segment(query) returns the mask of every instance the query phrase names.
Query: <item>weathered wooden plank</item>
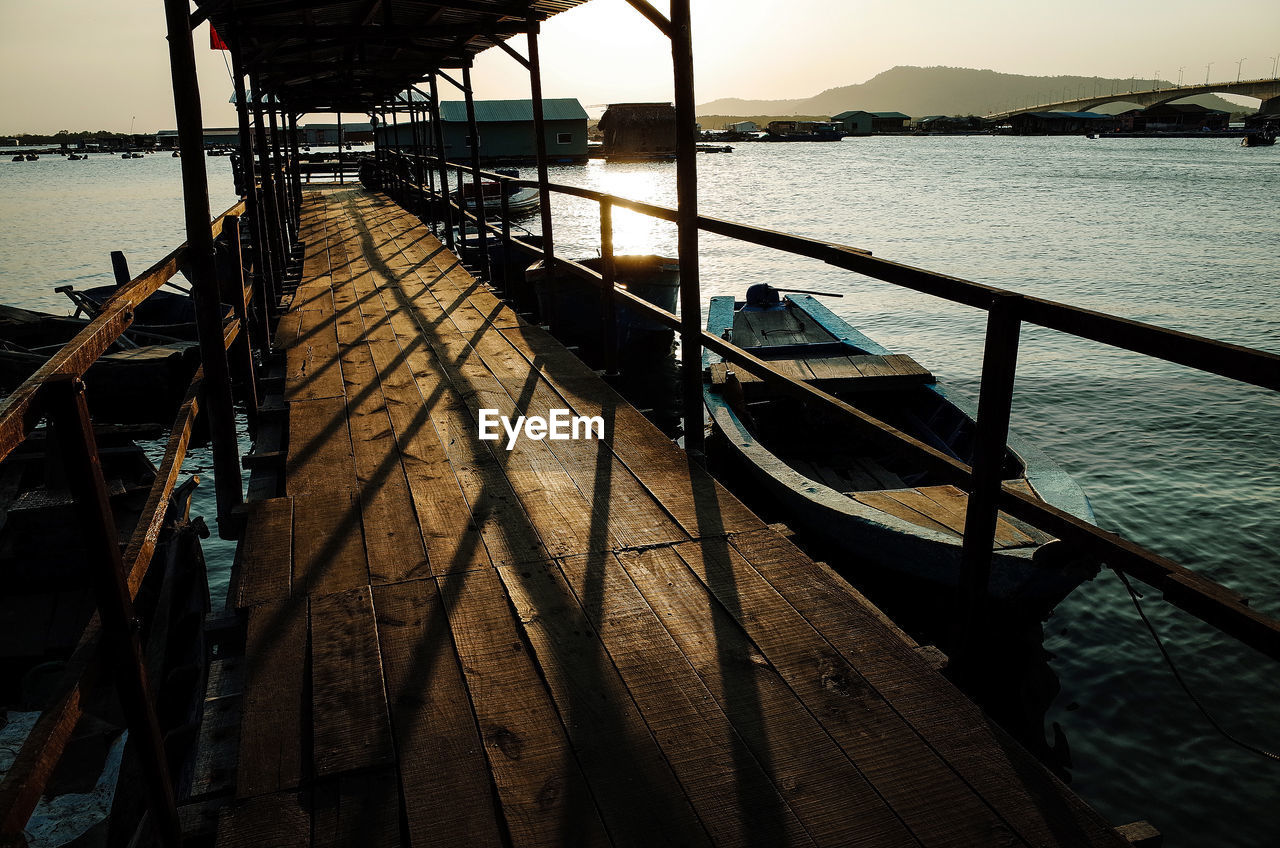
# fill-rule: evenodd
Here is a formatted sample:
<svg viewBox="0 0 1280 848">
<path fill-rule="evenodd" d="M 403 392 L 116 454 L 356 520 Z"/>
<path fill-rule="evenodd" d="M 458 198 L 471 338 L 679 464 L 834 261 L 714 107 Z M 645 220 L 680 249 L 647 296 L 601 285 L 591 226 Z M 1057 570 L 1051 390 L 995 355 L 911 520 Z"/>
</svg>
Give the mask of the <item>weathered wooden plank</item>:
<svg viewBox="0 0 1280 848">
<path fill-rule="evenodd" d="M 692 538 L 758 529 L 764 524 L 722 487 L 700 466 L 658 431 L 656 427 L 546 333 L 534 326 L 500 330 L 528 361 L 537 363 L 543 376 L 576 414 L 589 416 L 602 415 L 611 425 L 614 452 Z"/>
<path fill-rule="evenodd" d="M 308 400 L 342 397 L 343 389 L 339 361 L 337 355 L 338 346 L 332 296 L 326 282 L 325 292 L 313 295 L 307 305 L 299 307 L 295 296 L 294 313 L 299 314 L 301 322 L 298 336 L 286 350 L 287 366 L 285 390 L 285 398 L 289 400 Z"/>
<path fill-rule="evenodd" d="M 300 792 L 278 792 L 259 796 L 222 808 L 219 815 L 216 842 L 216 848 L 259 848 L 270 845 L 274 848 L 311 848 L 310 791 Z"/>
<path fill-rule="evenodd" d="M 316 774 L 320 777 L 393 763 L 395 758 L 370 588 L 364 587 L 311 599 L 313 755 Z"/>
<path fill-rule="evenodd" d="M 483 540 L 490 559 L 495 563 L 518 563 L 544 558 L 546 548 L 531 524 L 496 455 L 480 442 L 476 425 L 450 381 L 436 351 L 422 345 L 423 330 L 402 309 L 388 310 L 403 352 L 407 350 L 405 361 L 428 408 L 426 418 L 431 424 L 469 507 L 470 514 Z M 387 295 L 400 307 L 403 294 L 393 288 Z M 429 530 L 424 520 L 424 537 Z"/>
<path fill-rule="evenodd" d="M 237 606 L 243 608 L 270 601 L 277 601 L 289 596 L 292 582 L 292 541 L 293 503 L 291 498 L 276 498 L 248 504 L 246 528 L 239 549 L 237 596 Z"/>
<path fill-rule="evenodd" d="M 501 581 L 492 569 L 436 577 L 455 642 L 512 843 L 520 846 L 606 845 L 610 843 L 587 782 L 573 754 L 561 722 L 536 667 L 519 636 Z"/>
<path fill-rule="evenodd" d="M 684 540 L 688 536 L 610 449 L 614 434 L 613 422 L 601 417 L 604 438 L 587 450 L 573 441 L 546 441 L 546 446 L 590 504 L 590 545 L 597 550 L 606 536 L 622 546 L 638 546 Z M 554 409 L 568 413 L 562 397 L 541 377 L 540 372 L 495 329 L 486 323 L 468 337 L 472 348 L 511 400 L 514 413 L 550 419 Z"/>
<path fill-rule="evenodd" d="M 335 398 L 291 403 L 289 412 L 290 428 L 285 480 L 287 493 L 293 495 L 312 493 L 330 493 L 337 489 L 357 489 L 353 452 L 349 433 L 345 400 L 340 396 Z"/>
<path fill-rule="evenodd" d="M 966 840 L 973 844 L 989 844 L 1002 833 L 1011 834 L 1008 824 L 995 815 L 970 784 L 960 779 L 937 753 L 833 645 L 759 574 L 736 549 L 721 539 L 677 545 L 674 550 L 726 609 L 811 712 L 824 717 L 823 725 L 904 825 L 924 844 Z M 944 822 L 936 815 L 939 807 L 949 811 Z"/>
<path fill-rule="evenodd" d="M 702 680 L 750 753 L 773 778 L 786 802 L 819 844 L 912 845 L 915 839 L 871 785 L 860 768 L 831 737 L 825 726 L 830 719 L 849 722 L 849 733 L 865 732 L 857 718 L 842 712 L 815 710 L 788 686 L 789 667 L 775 665 L 734 618 L 742 609 L 736 601 L 727 609 L 702 585 L 672 548 L 618 553 L 618 560 Z M 809 672 L 820 677 L 832 663 L 819 655 L 810 658 Z M 754 814 L 766 819 L 780 815 L 776 808 L 763 807 Z M 831 805 L 831 798 L 841 798 L 840 805 Z"/>
<path fill-rule="evenodd" d="M 401 845 L 399 807 L 400 798 L 394 769 L 384 768 L 370 773 L 344 774 L 317 781 L 313 789 L 312 831 L 311 848 L 396 848 Z"/>
<path fill-rule="evenodd" d="M 367 585 L 370 579 L 363 538 L 361 506 L 358 493 L 335 488 L 329 495 L 313 494 L 294 497 L 294 539 L 293 592 L 316 596 L 340 592 Z"/>
<path fill-rule="evenodd" d="M 428 579 L 373 588 L 375 612 L 399 767 L 409 846 L 446 845 L 501 846 L 502 838 L 486 757 L 436 584 Z"/>
<path fill-rule="evenodd" d="M 878 691 L 960 778 L 973 785 L 1004 823 L 996 832 L 1011 829 L 1032 845 L 1123 845 L 1121 840 L 1099 815 L 1049 775 L 1027 752 L 1007 739 L 976 707 L 894 634 L 828 570 L 810 568 L 810 561 L 790 542 L 768 530 L 731 537 L 731 542 L 772 585 L 857 668 L 860 675 Z"/>
<path fill-rule="evenodd" d="M 612 553 L 568 557 L 560 563 L 563 575 L 586 615 L 586 624 L 598 634 L 649 728 L 679 778 L 709 835 L 716 844 L 806 844 L 810 837 L 781 793 L 787 779 L 766 767 L 729 720 L 695 670 Z"/>
<path fill-rule="evenodd" d="M 307 605 L 304 597 L 296 597 L 249 608 L 245 655 L 245 682 L 237 777 L 237 796 L 241 798 L 272 793 L 299 786 L 304 771 L 302 738 L 304 715 L 308 710 L 303 698 L 307 652 Z"/>
<path fill-rule="evenodd" d="M 555 565 L 530 564 L 497 569 L 519 620 L 530 641 L 559 712 L 565 718 L 569 741 L 589 783 L 601 816 L 615 844 L 642 846 L 663 844 L 710 845 L 712 841 L 690 805 L 688 798 L 646 725 L 610 657 Z"/>
</svg>

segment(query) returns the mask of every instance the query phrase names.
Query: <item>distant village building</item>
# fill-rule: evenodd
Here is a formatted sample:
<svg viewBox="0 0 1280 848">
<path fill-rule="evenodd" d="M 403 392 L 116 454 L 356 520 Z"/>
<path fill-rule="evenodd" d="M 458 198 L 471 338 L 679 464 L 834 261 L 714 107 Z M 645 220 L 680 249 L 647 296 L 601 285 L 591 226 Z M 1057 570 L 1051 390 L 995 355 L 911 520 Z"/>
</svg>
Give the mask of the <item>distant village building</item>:
<svg viewBox="0 0 1280 848">
<path fill-rule="evenodd" d="M 474 101 L 474 108 L 479 134 L 479 157 L 482 162 L 532 162 L 537 158 L 537 140 L 533 118 L 533 104 L 531 99 Z M 544 133 L 548 159 L 553 162 L 569 162 L 584 161 L 587 157 L 587 113 L 578 100 L 573 98 L 543 99 Z M 465 101 L 450 101 L 439 104 L 446 158 L 464 162 L 470 158 L 471 140 Z M 405 128 L 404 139 L 407 144 L 408 132 Z"/>
<path fill-rule="evenodd" d="M 238 128 L 213 128 L 205 127 L 203 133 L 203 143 L 206 148 L 228 146 L 238 146 L 240 141 Z M 156 133 L 154 139 L 154 145 L 161 149 L 174 149 L 178 147 L 178 130 L 161 130 Z"/>
<path fill-rule="evenodd" d="M 922 118 L 915 122 L 915 130 L 924 133 L 970 133 L 983 132 L 989 129 L 987 122 L 976 116 L 957 116 L 935 115 Z"/>
<path fill-rule="evenodd" d="M 1163 103 L 1144 109 L 1131 110 L 1116 116 L 1119 130 L 1129 132 L 1156 132 L 1219 131 L 1228 129 L 1230 118 L 1229 112 L 1211 109 L 1196 104 L 1184 103 Z"/>
<path fill-rule="evenodd" d="M 832 116 L 832 121 L 840 123 L 844 134 L 858 136 L 870 135 L 872 131 L 872 113 L 859 110 L 850 110 Z"/>
<path fill-rule="evenodd" d="M 345 122 L 341 123 L 341 138 L 339 134 L 339 123 L 307 124 L 299 126 L 300 144 L 320 146 L 334 146 L 340 143 L 362 144 L 373 141 L 373 125 L 369 122 Z"/>
<path fill-rule="evenodd" d="M 911 119 L 908 115 L 898 112 L 872 112 L 871 127 L 872 133 L 899 132 L 905 131 Z"/>
<path fill-rule="evenodd" d="M 758 125 L 752 121 L 743 121 L 729 124 L 726 129 L 733 132 L 744 133 L 752 133 L 760 131 Z"/>
<path fill-rule="evenodd" d="M 1090 112 L 1075 112 L 1045 111 L 1021 113 L 1011 116 L 1007 121 L 1009 133 L 1017 135 L 1052 135 L 1098 133 L 1114 130 L 1117 124 L 1116 117 Z"/>
<path fill-rule="evenodd" d="M 780 120 L 770 122 L 766 128 L 768 140 L 824 141 L 831 140 L 839 140 L 844 134 L 841 123 L 834 121 L 813 121 Z"/>
<path fill-rule="evenodd" d="M 611 157 L 663 157 L 674 156 L 676 147 L 676 110 L 672 103 L 626 103 L 609 105 L 598 124 L 604 135 L 604 153 Z"/>
<path fill-rule="evenodd" d="M 906 130 L 911 117 L 899 112 L 870 112 L 862 110 L 850 110 L 832 116 L 832 120 L 841 124 L 846 135 L 865 135 L 888 132 L 902 132 Z"/>
</svg>

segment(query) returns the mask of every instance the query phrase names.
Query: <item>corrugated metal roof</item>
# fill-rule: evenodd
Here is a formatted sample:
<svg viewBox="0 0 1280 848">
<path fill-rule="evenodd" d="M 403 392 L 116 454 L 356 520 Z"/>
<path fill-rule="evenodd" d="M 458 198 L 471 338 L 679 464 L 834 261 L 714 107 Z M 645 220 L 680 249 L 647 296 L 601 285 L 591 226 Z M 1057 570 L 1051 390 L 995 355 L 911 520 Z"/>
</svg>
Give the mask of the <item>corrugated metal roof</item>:
<svg viewBox="0 0 1280 848">
<path fill-rule="evenodd" d="M 883 112 L 872 112 L 871 114 L 879 118 L 889 118 L 910 119 L 910 116 L 899 112 L 889 111 Z"/>
<path fill-rule="evenodd" d="M 440 0 L 428 3 L 417 0 L 238 0 L 196 0 L 200 11 L 207 15 L 225 41 L 238 52 L 246 71 L 257 75 L 261 87 L 296 112 L 327 110 L 364 113 L 388 101 L 433 70 L 466 67 L 475 55 L 587 0 Z"/>
<path fill-rule="evenodd" d="M 533 121 L 532 99 L 518 100 L 476 100 L 475 105 L 477 123 Z M 543 99 L 544 120 L 587 120 L 587 113 L 576 98 Z M 467 121 L 466 104 L 461 101 L 442 101 L 440 105 L 441 121 L 446 122 L 463 123 Z"/>
</svg>

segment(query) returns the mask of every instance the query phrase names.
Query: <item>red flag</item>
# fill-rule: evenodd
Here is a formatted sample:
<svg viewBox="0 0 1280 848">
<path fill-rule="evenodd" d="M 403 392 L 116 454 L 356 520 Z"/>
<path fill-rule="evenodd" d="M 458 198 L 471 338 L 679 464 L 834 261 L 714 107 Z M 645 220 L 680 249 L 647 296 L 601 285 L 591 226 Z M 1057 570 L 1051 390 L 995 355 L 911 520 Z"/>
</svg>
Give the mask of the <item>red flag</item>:
<svg viewBox="0 0 1280 848">
<path fill-rule="evenodd" d="M 210 40 L 210 50 L 230 50 L 229 46 L 221 39 L 211 23 L 209 28 Z"/>
</svg>

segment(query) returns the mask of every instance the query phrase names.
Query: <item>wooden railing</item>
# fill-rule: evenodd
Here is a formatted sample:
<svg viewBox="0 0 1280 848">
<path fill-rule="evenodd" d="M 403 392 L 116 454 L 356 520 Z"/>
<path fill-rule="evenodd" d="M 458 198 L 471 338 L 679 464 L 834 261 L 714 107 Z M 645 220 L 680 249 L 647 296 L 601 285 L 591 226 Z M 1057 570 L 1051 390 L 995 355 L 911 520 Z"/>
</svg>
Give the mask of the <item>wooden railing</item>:
<svg viewBox="0 0 1280 848">
<path fill-rule="evenodd" d="M 170 844 L 179 844 L 180 832 L 173 791 L 133 605 L 152 560 L 202 405 L 204 368 L 197 370 L 174 421 L 162 461 L 137 524 L 122 555 L 86 399 L 84 376 L 91 366 L 131 326 L 136 308 L 178 273 L 188 258 L 185 244 L 115 291 L 95 318 L 0 404 L 0 461 L 14 451 L 44 419 L 52 426 L 89 558 L 85 571 L 94 584 L 97 609 L 55 685 L 53 703 L 42 712 L 0 785 L 0 844 L 21 844 L 22 832 L 82 714 L 82 695 L 113 676 L 148 788 L 150 825 Z M 231 304 L 232 313 L 222 324 L 221 353 L 230 353 L 232 371 L 240 380 L 244 404 L 251 414 L 257 402 L 251 346 L 259 321 L 250 317 L 254 300 L 262 296 L 261 289 L 245 284 L 239 228 L 240 203 L 212 222 L 212 233 L 225 257 L 218 271 L 222 302 Z"/>
<path fill-rule="evenodd" d="M 1280 622 L 1251 608 L 1244 596 L 1137 544 L 1002 483 L 999 469 L 1006 445 L 1020 326 L 1027 323 L 1280 392 L 1280 356 L 1270 353 L 1002 289 L 876 257 L 870 251 L 700 215 L 698 229 L 798 256 L 810 257 L 884 282 L 989 312 L 978 412 L 975 455 L 972 466 L 925 444 L 812 385 L 775 370 L 771 364 L 703 329 L 700 344 L 790 396 L 827 406 L 864 433 L 905 446 L 931 469 L 970 493 L 964 536 L 961 619 L 970 621 L 980 614 L 988 579 L 998 509 L 1052 533 L 1092 557 L 1161 591 L 1168 601 L 1275 660 L 1280 658 Z M 600 333 L 607 339 L 615 305 L 623 301 L 630 308 L 683 334 L 681 319 L 612 284 L 610 262 L 601 273 L 556 256 L 511 235 L 506 207 L 494 226 L 455 203 L 456 185 L 437 192 L 413 175 L 456 171 L 458 184 L 472 175 L 471 167 L 430 157 L 384 152 L 380 161 L 384 187 L 402 201 L 427 212 L 431 219 L 499 235 L 504 251 L 517 250 L 541 256 L 549 269 L 568 273 L 600 288 L 606 297 Z M 601 256 L 612 257 L 612 210 L 619 207 L 668 222 L 677 221 L 677 210 L 574 186 L 549 184 L 549 191 L 595 201 L 601 209 Z M 480 176 L 510 186 L 540 188 L 540 183 L 483 171 Z M 700 419 L 685 426 L 703 426 Z"/>
</svg>

